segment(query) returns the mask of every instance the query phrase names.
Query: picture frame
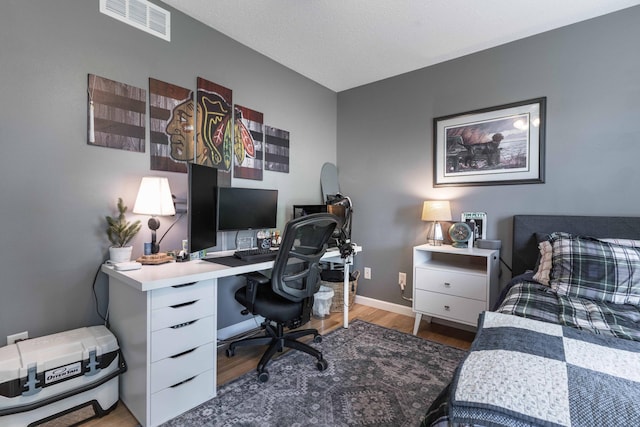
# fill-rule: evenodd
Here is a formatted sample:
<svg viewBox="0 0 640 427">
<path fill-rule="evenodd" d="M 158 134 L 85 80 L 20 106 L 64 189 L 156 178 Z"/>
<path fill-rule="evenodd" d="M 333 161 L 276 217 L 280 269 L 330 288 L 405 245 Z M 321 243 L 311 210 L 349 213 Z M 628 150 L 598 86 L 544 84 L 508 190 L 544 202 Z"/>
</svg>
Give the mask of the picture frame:
<svg viewBox="0 0 640 427">
<path fill-rule="evenodd" d="M 433 118 L 433 137 L 434 187 L 455 186 L 472 186 L 544 183 L 544 168 L 546 113 L 546 97 L 533 99 L 446 116 Z"/>
<path fill-rule="evenodd" d="M 484 212 L 461 212 L 461 222 L 465 222 L 471 226 L 473 232 L 475 228 L 475 239 L 486 239 L 486 228 L 487 214 Z M 470 223 L 473 221 L 475 224 L 473 227 Z"/>
</svg>

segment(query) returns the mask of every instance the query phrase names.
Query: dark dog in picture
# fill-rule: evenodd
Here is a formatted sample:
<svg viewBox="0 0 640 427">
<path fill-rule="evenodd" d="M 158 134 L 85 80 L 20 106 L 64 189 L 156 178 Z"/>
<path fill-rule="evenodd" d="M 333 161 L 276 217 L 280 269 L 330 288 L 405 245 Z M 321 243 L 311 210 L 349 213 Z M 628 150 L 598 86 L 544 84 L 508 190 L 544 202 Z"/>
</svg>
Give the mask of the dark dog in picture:
<svg viewBox="0 0 640 427">
<path fill-rule="evenodd" d="M 474 162 L 478 160 L 479 157 L 486 156 L 488 166 L 491 166 L 500 163 L 500 151 L 499 147 L 500 143 L 504 138 L 501 133 L 496 133 L 492 136 L 492 140 L 487 142 L 474 144 L 463 144 L 467 151 L 466 155 L 464 157 L 464 162 L 465 166 L 472 166 Z"/>
</svg>

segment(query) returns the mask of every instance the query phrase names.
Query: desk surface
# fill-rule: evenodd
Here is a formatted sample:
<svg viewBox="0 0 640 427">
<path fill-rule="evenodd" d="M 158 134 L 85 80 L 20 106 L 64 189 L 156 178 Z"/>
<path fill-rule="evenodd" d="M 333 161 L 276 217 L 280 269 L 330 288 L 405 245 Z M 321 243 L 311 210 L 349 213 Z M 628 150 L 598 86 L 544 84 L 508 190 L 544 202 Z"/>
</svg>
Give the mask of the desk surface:
<svg viewBox="0 0 640 427">
<path fill-rule="evenodd" d="M 106 264 L 101 267 L 103 272 L 140 291 L 148 291 L 156 289 L 209 279 L 233 276 L 256 271 L 271 269 L 275 261 L 271 260 L 232 267 L 208 261 L 198 260 L 193 260 L 186 262 L 173 262 L 157 265 L 143 265 L 140 270 L 118 271 Z M 321 260 L 328 262 L 344 262 L 338 250 L 332 248 L 325 253 Z M 207 257 L 208 259 L 233 255 L 233 250 L 210 253 Z M 359 246 L 355 246 L 355 254 L 363 249 Z"/>
</svg>

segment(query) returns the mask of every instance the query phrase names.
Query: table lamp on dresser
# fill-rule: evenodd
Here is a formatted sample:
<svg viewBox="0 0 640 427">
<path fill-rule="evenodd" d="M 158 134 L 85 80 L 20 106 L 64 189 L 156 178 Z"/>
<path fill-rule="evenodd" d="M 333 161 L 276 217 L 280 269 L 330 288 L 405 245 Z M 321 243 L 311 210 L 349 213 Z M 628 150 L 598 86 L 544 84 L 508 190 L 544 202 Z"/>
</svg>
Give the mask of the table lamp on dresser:
<svg viewBox="0 0 640 427">
<path fill-rule="evenodd" d="M 444 239 L 441 226 L 439 221 L 452 221 L 450 202 L 448 201 L 424 201 L 421 220 L 426 221 L 434 222 L 427 235 L 427 241 L 431 241 L 431 244 L 436 246 L 441 245 Z"/>
</svg>

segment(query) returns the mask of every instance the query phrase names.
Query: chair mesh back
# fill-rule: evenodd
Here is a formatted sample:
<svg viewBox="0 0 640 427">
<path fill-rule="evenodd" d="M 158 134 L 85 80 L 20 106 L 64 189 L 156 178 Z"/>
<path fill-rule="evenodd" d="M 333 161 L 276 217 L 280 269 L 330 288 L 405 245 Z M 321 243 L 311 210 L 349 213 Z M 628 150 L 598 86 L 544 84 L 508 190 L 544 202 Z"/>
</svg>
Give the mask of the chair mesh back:
<svg viewBox="0 0 640 427">
<path fill-rule="evenodd" d="M 271 280 L 273 291 L 287 299 L 297 302 L 310 297 L 319 290 L 320 282 L 320 259 L 325 252 L 328 241 L 338 223 L 338 219 L 333 215 L 326 213 L 319 213 L 298 218 L 287 223 L 283 236 L 281 245 L 273 267 Z"/>
</svg>

